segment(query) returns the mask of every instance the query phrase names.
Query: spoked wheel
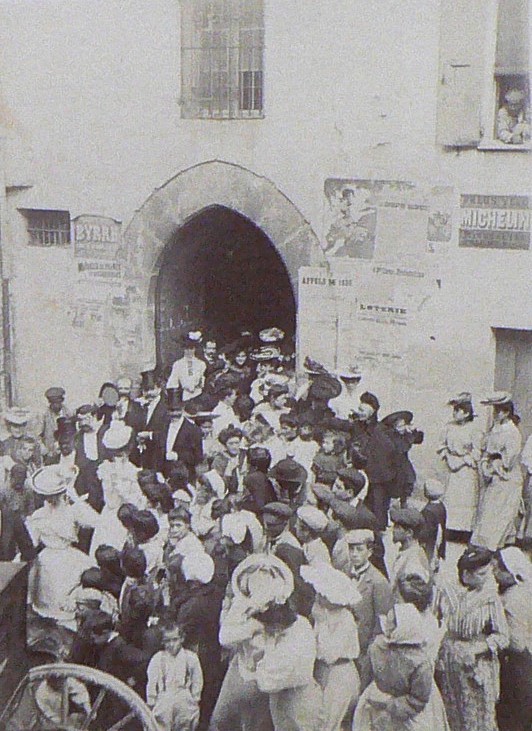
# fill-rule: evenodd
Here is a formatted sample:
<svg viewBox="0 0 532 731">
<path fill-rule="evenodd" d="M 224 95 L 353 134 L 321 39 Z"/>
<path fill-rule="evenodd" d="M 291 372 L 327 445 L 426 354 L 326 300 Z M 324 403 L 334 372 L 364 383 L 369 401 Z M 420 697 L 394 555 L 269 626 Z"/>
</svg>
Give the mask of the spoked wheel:
<svg viewBox="0 0 532 731">
<path fill-rule="evenodd" d="M 22 681 L 0 716 L 0 731 L 160 731 L 149 708 L 134 690 L 111 675 L 89 667 L 65 663 L 56 663 L 33 668 Z"/>
</svg>

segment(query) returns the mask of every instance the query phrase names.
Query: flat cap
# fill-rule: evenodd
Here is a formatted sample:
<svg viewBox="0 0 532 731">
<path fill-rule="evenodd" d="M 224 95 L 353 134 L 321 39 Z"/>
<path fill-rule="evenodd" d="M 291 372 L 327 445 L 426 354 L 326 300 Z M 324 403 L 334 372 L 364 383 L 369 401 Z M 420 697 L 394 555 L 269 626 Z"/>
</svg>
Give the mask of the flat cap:
<svg viewBox="0 0 532 731">
<path fill-rule="evenodd" d="M 349 530 L 343 537 L 345 542 L 350 545 L 361 544 L 366 544 L 369 542 L 373 542 L 375 538 L 374 533 L 372 530 L 364 528 Z"/>
<path fill-rule="evenodd" d="M 390 510 L 390 516 L 393 523 L 412 529 L 420 529 L 424 524 L 424 519 L 422 514 L 417 510 L 413 508 L 402 508 L 392 507 Z"/>
<path fill-rule="evenodd" d="M 292 516 L 293 512 L 289 505 L 285 503 L 277 502 L 273 502 L 265 505 L 262 510 L 262 514 L 265 516 L 271 516 L 279 518 L 284 520 L 288 520 Z"/>
<path fill-rule="evenodd" d="M 302 505 L 297 510 L 297 517 L 310 528 L 315 531 L 318 532 L 325 530 L 328 524 L 327 516 L 322 511 L 315 507 L 310 505 Z"/>
<path fill-rule="evenodd" d="M 45 391 L 45 395 L 46 399 L 50 400 L 54 400 L 63 399 L 65 396 L 65 390 L 61 387 L 50 387 Z"/>
</svg>

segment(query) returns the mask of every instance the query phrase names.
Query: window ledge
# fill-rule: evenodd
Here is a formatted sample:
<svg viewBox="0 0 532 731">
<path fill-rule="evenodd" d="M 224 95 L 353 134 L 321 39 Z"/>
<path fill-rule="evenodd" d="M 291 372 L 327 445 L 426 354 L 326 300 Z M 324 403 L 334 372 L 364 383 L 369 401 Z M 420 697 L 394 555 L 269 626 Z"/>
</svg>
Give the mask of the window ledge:
<svg viewBox="0 0 532 731">
<path fill-rule="evenodd" d="M 530 152 L 532 149 L 532 143 L 520 144 L 508 144 L 495 140 L 487 140 L 482 142 L 478 145 L 477 149 L 481 151 L 492 151 L 515 152 Z"/>
</svg>

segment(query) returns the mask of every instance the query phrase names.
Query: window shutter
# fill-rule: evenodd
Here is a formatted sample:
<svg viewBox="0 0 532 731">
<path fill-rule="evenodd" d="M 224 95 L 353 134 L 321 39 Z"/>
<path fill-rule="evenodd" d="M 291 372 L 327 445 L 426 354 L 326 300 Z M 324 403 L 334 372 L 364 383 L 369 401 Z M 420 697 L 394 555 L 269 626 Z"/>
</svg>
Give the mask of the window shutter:
<svg viewBox="0 0 532 731">
<path fill-rule="evenodd" d="M 440 65 L 438 91 L 437 142 L 445 146 L 460 147 L 474 147 L 480 142 L 481 132 L 481 98 L 483 86 L 484 65 L 484 49 L 486 38 L 489 3 L 484 0 L 442 0 L 440 44 Z"/>
<path fill-rule="evenodd" d="M 528 0 L 499 0 L 497 27 L 497 41 L 495 65 L 495 74 L 500 75 L 519 75 L 527 73 L 529 62 L 529 33 L 530 27 L 528 11 Z"/>
</svg>

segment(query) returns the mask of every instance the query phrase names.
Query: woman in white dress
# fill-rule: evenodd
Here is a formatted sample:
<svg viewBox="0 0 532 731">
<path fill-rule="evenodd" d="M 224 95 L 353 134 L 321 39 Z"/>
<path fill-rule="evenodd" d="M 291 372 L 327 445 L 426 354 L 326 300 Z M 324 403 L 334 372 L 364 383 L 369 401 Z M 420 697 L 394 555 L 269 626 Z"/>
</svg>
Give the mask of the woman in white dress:
<svg viewBox="0 0 532 731">
<path fill-rule="evenodd" d="M 472 545 L 483 547 L 493 551 L 515 542 L 522 496 L 523 478 L 519 458 L 522 446 L 522 438 L 518 428 L 519 418 L 515 413 L 511 395 L 500 391 L 481 403 L 493 406 L 493 424 L 486 434 L 480 468 L 483 486 L 481 490 L 477 522 L 471 540 Z"/>
<path fill-rule="evenodd" d="M 35 546 L 43 546 L 31 569 L 29 589 L 29 597 L 33 610 L 41 616 L 55 620 L 62 624 L 67 624 L 74 619 L 73 612 L 68 609 L 71 591 L 79 584 L 82 573 L 95 564 L 94 560 L 73 546 L 78 542 L 78 531 L 81 526 L 93 528 L 99 523 L 99 515 L 81 499 L 73 497 L 73 490 L 68 497 L 67 490 L 71 485 L 57 465 L 51 465 L 40 469 L 32 476 L 33 490 L 44 498 L 44 506 L 27 518 L 26 525 Z"/>
<path fill-rule="evenodd" d="M 92 537 L 90 553 L 93 557 L 99 545 L 108 545 L 121 550 L 127 537 L 127 530 L 118 518 L 118 510 L 123 504 L 128 503 L 140 509 L 146 507 L 146 500 L 140 488 L 138 481 L 139 469 L 128 459 L 132 444 L 132 429 L 119 420 L 112 420 L 109 428 L 103 436 L 103 446 L 110 452 L 110 459 L 104 461 L 98 468 L 97 474 L 101 481 L 104 499 L 104 505 L 100 517 L 100 522 Z"/>
<path fill-rule="evenodd" d="M 477 512 L 479 488 L 478 465 L 481 455 L 481 444 L 482 434 L 475 421 L 471 394 L 464 392 L 450 399 L 448 403 L 453 407 L 453 418 L 447 425 L 438 451 L 449 474 L 444 502 L 447 510 L 447 526 L 450 531 L 470 533 L 473 529 L 475 517 Z"/>
</svg>

